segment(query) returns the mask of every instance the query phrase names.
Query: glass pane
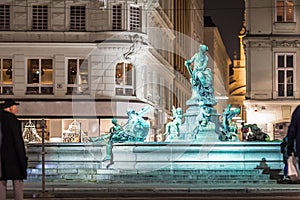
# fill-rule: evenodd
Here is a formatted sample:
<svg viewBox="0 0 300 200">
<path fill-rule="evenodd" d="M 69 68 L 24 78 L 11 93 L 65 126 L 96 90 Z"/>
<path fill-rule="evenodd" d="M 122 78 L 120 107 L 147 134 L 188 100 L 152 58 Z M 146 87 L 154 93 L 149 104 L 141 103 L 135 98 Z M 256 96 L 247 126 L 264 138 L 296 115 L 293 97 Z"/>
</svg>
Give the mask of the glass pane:
<svg viewBox="0 0 300 200">
<path fill-rule="evenodd" d="M 277 10 L 276 9 L 277 22 L 281 22 L 284 21 L 284 1 L 277 1 L 276 4 L 276 8 Z"/>
<path fill-rule="evenodd" d="M 293 84 L 287 84 L 287 96 L 293 96 Z"/>
<path fill-rule="evenodd" d="M 30 94 L 39 94 L 39 87 L 27 87 L 27 92 L 25 93 Z"/>
<path fill-rule="evenodd" d="M 278 71 L 278 83 L 281 84 L 279 83 L 284 84 L 284 71 Z"/>
<path fill-rule="evenodd" d="M 53 87 L 41 87 L 41 93 L 44 94 L 53 94 Z"/>
<path fill-rule="evenodd" d="M 3 94 L 12 95 L 13 93 L 13 87 L 3 87 Z"/>
<path fill-rule="evenodd" d="M 116 95 L 123 95 L 123 88 L 116 88 Z"/>
<path fill-rule="evenodd" d="M 132 66 L 131 64 L 126 64 L 125 67 L 125 85 L 130 85 L 134 84 L 132 82 L 132 73 L 133 75 Z"/>
<path fill-rule="evenodd" d="M 39 83 L 39 76 L 40 72 L 39 71 L 39 59 L 28 59 L 28 84 Z"/>
<path fill-rule="evenodd" d="M 83 59 L 80 59 L 79 62 L 79 77 L 78 84 L 88 84 L 88 61 Z"/>
<path fill-rule="evenodd" d="M 278 96 L 284 96 L 284 84 L 278 84 Z"/>
<path fill-rule="evenodd" d="M 278 60 L 276 61 L 278 62 L 277 65 L 278 69 L 280 67 L 284 67 L 284 56 L 282 55 L 277 56 Z"/>
<path fill-rule="evenodd" d="M 125 95 L 128 96 L 132 96 L 133 94 L 133 89 L 125 89 Z"/>
<path fill-rule="evenodd" d="M 77 59 L 69 59 L 68 62 L 68 84 L 75 84 L 76 77 L 77 71 Z"/>
<path fill-rule="evenodd" d="M 67 94 L 72 94 L 74 90 L 74 93 L 76 91 L 76 87 L 67 87 Z"/>
<path fill-rule="evenodd" d="M 289 70 L 288 72 L 287 70 L 287 83 L 291 83 L 289 84 L 293 83 L 293 71 Z"/>
<path fill-rule="evenodd" d="M 286 2 L 286 21 L 289 22 L 293 22 L 294 20 L 294 5 L 293 1 L 289 1 L 291 0 L 287 1 Z"/>
<path fill-rule="evenodd" d="M 123 85 L 123 63 L 118 63 L 116 67 L 115 81 L 117 85 Z"/>
<path fill-rule="evenodd" d="M 12 75 L 13 71 L 12 66 L 12 59 L 3 59 L 3 69 L 2 73 L 3 77 L 3 82 L 1 83 L 6 84 L 12 84 Z"/>
<path fill-rule="evenodd" d="M 293 67 L 293 55 L 287 55 L 286 59 L 287 57 L 287 62 L 286 60 L 287 64 L 286 67 Z"/>
<path fill-rule="evenodd" d="M 52 59 L 42 59 L 41 62 L 41 83 L 44 84 L 53 84 L 53 74 Z"/>
</svg>

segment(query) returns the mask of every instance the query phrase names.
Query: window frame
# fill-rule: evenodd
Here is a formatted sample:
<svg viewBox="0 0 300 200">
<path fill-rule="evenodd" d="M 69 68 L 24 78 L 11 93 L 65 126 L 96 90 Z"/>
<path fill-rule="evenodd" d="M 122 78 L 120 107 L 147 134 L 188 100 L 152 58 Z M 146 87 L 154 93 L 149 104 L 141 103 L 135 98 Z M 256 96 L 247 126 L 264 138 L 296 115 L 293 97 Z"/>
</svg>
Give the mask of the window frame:
<svg viewBox="0 0 300 200">
<path fill-rule="evenodd" d="M 39 95 L 53 95 L 54 93 L 54 59 L 49 57 L 29 57 L 27 58 L 26 59 L 26 94 L 30 94 L 34 95 L 38 94 Z M 43 76 L 42 64 L 42 60 L 51 60 L 52 62 L 52 84 L 42 84 L 42 78 L 41 73 Z M 29 60 L 38 60 L 39 64 L 39 70 L 38 68 L 39 73 L 37 74 L 39 74 L 38 79 L 39 77 L 38 83 L 29 83 Z M 33 91 L 35 90 L 30 91 L 28 90 L 31 88 L 38 88 L 38 92 Z M 43 88 L 50 88 L 49 91 L 50 92 L 43 92 Z"/>
<path fill-rule="evenodd" d="M 127 61 L 120 61 L 115 64 L 115 68 L 114 69 L 115 73 L 114 77 L 115 93 L 116 96 L 135 96 L 135 68 L 133 64 Z M 131 65 L 131 84 L 117 84 L 119 77 L 117 77 L 117 68 L 119 64 L 123 64 L 122 67 L 122 81 L 119 83 L 123 83 L 126 82 L 126 78 L 129 76 L 126 76 L 126 67 L 127 65 Z M 131 89 L 131 94 L 127 94 L 126 90 L 127 91 L 130 91 Z M 122 93 L 119 93 L 119 91 L 122 91 Z M 125 77 L 124 75 L 125 73 Z"/>
<path fill-rule="evenodd" d="M 129 4 L 128 21 L 128 25 L 129 23 L 128 30 L 132 31 L 141 32 L 142 28 L 142 10 L 140 5 L 132 4 L 130 6 Z M 132 9 L 138 10 L 139 14 L 138 12 L 139 16 L 138 17 L 134 16 L 131 15 L 136 14 L 136 12 L 131 12 L 133 11 Z M 136 28 L 136 27 L 138 23 L 138 28 Z"/>
<path fill-rule="evenodd" d="M 49 30 L 50 25 L 49 6 L 46 4 L 32 4 L 31 7 L 31 29 L 34 31 L 45 31 Z M 41 23 L 37 22 L 36 28 L 35 26 L 34 28 L 34 8 L 35 6 L 39 7 L 46 7 L 47 13 L 46 13 L 47 15 L 45 20 L 44 17 L 44 15 L 41 19 L 39 14 L 38 16 L 37 14 L 37 21 L 42 21 L 44 22 L 46 20 L 47 24 L 46 22 L 46 26 L 45 28 L 45 23 L 39 24 Z M 46 8 L 42 8 L 44 9 Z M 43 15 L 43 11 L 42 14 Z"/>
<path fill-rule="evenodd" d="M 294 22 L 296 21 L 295 10 L 295 1 L 293 0 L 275 0 L 275 22 L 280 23 L 289 23 Z M 286 11 L 288 7 L 287 6 L 287 2 L 289 2 L 289 1 L 293 2 L 293 11 L 292 15 L 293 19 L 292 20 L 288 20 L 287 17 L 288 15 Z M 278 20 L 279 15 L 278 14 L 278 8 L 277 3 L 279 2 L 283 2 L 283 5 L 284 3 L 282 10 L 283 14 L 283 18 L 282 20 Z"/>
<path fill-rule="evenodd" d="M 276 88 L 276 94 L 278 98 L 292 98 L 295 96 L 296 82 L 296 53 L 288 52 L 278 52 L 276 53 L 275 54 L 275 68 L 276 74 L 275 72 Z M 283 95 L 280 95 L 280 89 L 279 84 L 280 86 L 279 79 L 279 71 L 283 71 L 284 75 L 283 79 L 284 79 L 283 85 L 284 87 L 283 91 Z M 293 58 L 293 65 L 292 67 L 288 67 L 287 64 L 287 56 L 292 56 Z M 288 71 L 292 71 L 292 83 L 290 83 L 288 82 L 287 73 Z M 279 56 L 284 56 L 283 65 L 283 67 L 279 67 Z M 287 89 L 289 84 L 292 84 L 293 89 L 292 91 L 292 95 L 288 95 L 288 89 Z"/>
<path fill-rule="evenodd" d="M 0 4 L 0 6 L 3 6 L 3 19 L 0 18 L 1 21 L 0 22 L 3 22 L 3 27 L 0 26 L 0 31 L 6 31 L 10 30 L 11 26 L 11 12 L 10 8 L 11 9 L 10 5 L 6 4 Z M 7 13 L 8 11 L 8 15 Z"/>
<path fill-rule="evenodd" d="M 69 14 L 69 30 L 72 31 L 86 31 L 87 17 L 87 6 L 85 5 L 70 5 Z M 84 7 L 84 19 L 82 19 L 82 15 L 79 15 L 79 21 L 80 22 L 76 22 L 76 20 L 75 20 L 74 24 L 75 23 L 75 27 L 72 26 L 72 7 L 76 8 L 80 8 Z M 76 14 L 74 17 L 77 19 Z M 78 23 L 81 25 L 77 25 L 77 23 Z M 81 14 L 81 9 L 80 12 Z"/>
<path fill-rule="evenodd" d="M 65 79 L 67 87 L 66 90 L 67 88 L 66 94 L 69 95 L 75 94 L 80 95 L 89 95 L 90 93 L 90 82 L 91 76 L 90 67 L 90 63 L 88 58 L 80 57 L 66 57 L 66 79 Z M 78 73 L 80 73 L 80 60 L 83 60 L 83 62 L 87 61 L 87 82 L 85 83 L 78 83 L 80 79 L 79 78 Z M 69 83 L 69 60 L 76 60 L 76 74 L 73 76 L 76 76 L 75 79 L 74 83 Z M 83 89 L 85 90 L 83 91 L 79 91 Z M 73 90 L 76 89 L 76 91 Z"/>
<path fill-rule="evenodd" d="M 123 12 L 124 5 L 121 3 L 115 3 L 111 5 L 111 26 L 112 30 L 117 31 L 123 30 L 124 24 L 124 10 Z M 119 6 L 121 7 L 117 9 L 118 13 L 115 14 L 115 10 L 114 8 L 115 6 Z M 117 17 L 114 16 L 118 15 L 117 16 Z"/>
</svg>

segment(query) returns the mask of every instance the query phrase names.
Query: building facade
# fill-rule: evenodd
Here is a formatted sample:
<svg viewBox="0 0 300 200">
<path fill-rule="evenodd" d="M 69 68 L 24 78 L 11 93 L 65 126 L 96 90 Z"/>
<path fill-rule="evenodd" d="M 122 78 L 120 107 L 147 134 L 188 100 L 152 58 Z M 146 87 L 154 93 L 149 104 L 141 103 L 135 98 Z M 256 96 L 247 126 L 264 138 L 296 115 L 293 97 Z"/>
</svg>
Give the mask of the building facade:
<svg viewBox="0 0 300 200">
<path fill-rule="evenodd" d="M 244 103 L 247 109 L 247 123 L 256 123 L 274 139 L 281 138 L 285 136 L 291 113 L 299 103 L 300 95 L 299 83 L 300 84 L 299 74 L 300 58 L 299 60 L 300 50 L 300 28 L 299 24 L 300 14 L 299 0 L 267 0 L 263 1 L 255 0 L 245 0 L 246 24 L 246 30 L 244 40 L 247 70 L 246 71 L 246 99 Z"/>
<path fill-rule="evenodd" d="M 89 137 L 98 137 L 108 132 L 110 127 L 112 118 L 116 118 L 121 125 L 125 125 L 128 118 L 125 110 L 132 108 L 137 111 L 150 104 L 151 110 L 144 116 L 151 125 L 151 129 L 147 140 L 152 141 L 163 139 L 156 134 L 163 133 L 165 124 L 171 120 L 171 112 L 172 106 L 181 107 L 186 111 L 186 102 L 191 96 L 190 78 L 183 61 L 189 59 L 197 51 L 200 43 L 205 43 L 204 36 L 203 1 L 193 0 L 168 1 L 160 0 L 52 0 L 0 0 L 0 62 L 1 70 L 0 99 L 14 98 L 21 103 L 18 117 L 22 120 L 24 130 L 31 132 L 30 127 L 34 126 L 36 132 L 41 136 L 41 121 L 45 118 L 46 126 L 46 141 L 68 141 L 64 135 L 69 132 L 72 125 L 77 124 L 76 128 Z M 215 77 L 217 72 L 213 71 Z"/>
<path fill-rule="evenodd" d="M 81 130 L 90 137 L 96 137 L 108 132 L 111 125 L 111 119 L 116 118 L 121 124 L 125 124 L 127 120 L 126 110 L 131 107 L 137 111 L 147 105 L 151 105 L 151 111 L 144 116 L 151 125 L 151 134 L 163 128 L 172 105 L 174 70 L 174 45 L 173 20 L 174 2 L 134 1 L 94 1 L 82 0 L 78 1 L 54 0 L 0 0 L 0 7 L 0 35 L 1 91 L 1 99 L 13 98 L 20 102 L 19 118 L 23 120 L 25 126 L 30 120 L 40 133 L 40 124 L 42 117 L 46 122 L 46 140 L 59 140 L 75 119 L 79 123 Z"/>
</svg>

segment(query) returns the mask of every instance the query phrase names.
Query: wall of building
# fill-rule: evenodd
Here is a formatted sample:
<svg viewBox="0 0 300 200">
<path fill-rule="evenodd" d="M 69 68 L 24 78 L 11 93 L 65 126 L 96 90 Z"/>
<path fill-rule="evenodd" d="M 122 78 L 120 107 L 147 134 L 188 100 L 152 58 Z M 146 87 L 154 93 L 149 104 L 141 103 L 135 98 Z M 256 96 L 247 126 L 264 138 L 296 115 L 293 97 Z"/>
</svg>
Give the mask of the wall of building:
<svg viewBox="0 0 300 200">
<path fill-rule="evenodd" d="M 256 123 L 262 127 L 264 131 L 270 134 L 271 138 L 275 135 L 277 123 L 285 123 L 289 121 L 291 113 L 299 103 L 300 94 L 298 85 L 300 84 L 297 71 L 299 70 L 300 63 L 299 56 L 299 49 L 300 45 L 299 40 L 300 29 L 299 28 L 299 16 L 300 10 L 299 6 L 300 1 L 297 0 L 290 2 L 284 6 L 293 5 L 283 10 L 288 12 L 281 16 L 281 12 L 276 12 L 282 8 L 276 6 L 277 1 L 269 0 L 263 1 L 255 0 L 245 0 L 246 12 L 246 35 L 244 39 L 246 57 L 247 75 L 247 91 L 245 104 L 247 108 L 247 123 Z M 290 89 L 291 94 L 284 93 L 284 95 L 280 94 L 278 74 L 281 69 L 277 67 L 279 62 L 277 59 L 282 54 L 287 60 L 287 56 L 291 55 L 293 61 L 290 67 L 285 69 L 294 71 L 288 80 L 286 75 L 284 76 L 285 92 L 288 90 L 287 84 L 293 85 L 293 89 Z M 282 63 L 287 63 L 286 59 Z"/>
</svg>

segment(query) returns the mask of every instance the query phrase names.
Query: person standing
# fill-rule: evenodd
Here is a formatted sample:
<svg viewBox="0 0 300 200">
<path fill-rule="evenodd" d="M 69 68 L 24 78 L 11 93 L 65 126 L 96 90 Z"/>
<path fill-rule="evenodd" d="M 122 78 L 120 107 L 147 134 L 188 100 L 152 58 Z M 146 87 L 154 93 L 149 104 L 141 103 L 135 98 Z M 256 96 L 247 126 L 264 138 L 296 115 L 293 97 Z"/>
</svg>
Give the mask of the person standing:
<svg viewBox="0 0 300 200">
<path fill-rule="evenodd" d="M 24 142 L 22 135 L 21 126 L 20 122 L 17 118 L 16 115 L 18 111 L 17 105 L 20 105 L 12 99 L 7 99 L 2 105 L 2 109 L 0 113 L 1 126 L 2 128 L 0 152 L 1 165 L 0 190 L 0 200 L 6 199 L 7 181 L 12 179 L 15 200 L 23 200 L 24 192 L 24 184 L 23 180 L 27 178 L 27 160 Z"/>
<path fill-rule="evenodd" d="M 294 111 L 293 111 L 290 124 L 288 128 L 287 136 L 288 138 L 288 147 L 287 145 L 288 150 L 288 154 L 289 156 L 293 154 L 291 153 L 295 153 L 295 156 L 299 156 L 300 154 L 300 104 L 299 107 L 298 105 Z M 296 149 L 294 146 L 295 142 L 296 144 Z"/>
</svg>

